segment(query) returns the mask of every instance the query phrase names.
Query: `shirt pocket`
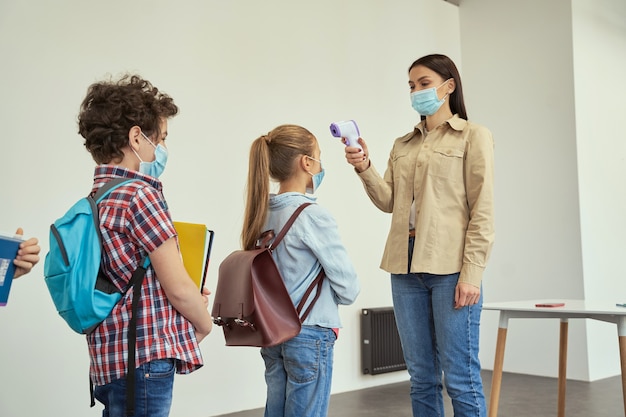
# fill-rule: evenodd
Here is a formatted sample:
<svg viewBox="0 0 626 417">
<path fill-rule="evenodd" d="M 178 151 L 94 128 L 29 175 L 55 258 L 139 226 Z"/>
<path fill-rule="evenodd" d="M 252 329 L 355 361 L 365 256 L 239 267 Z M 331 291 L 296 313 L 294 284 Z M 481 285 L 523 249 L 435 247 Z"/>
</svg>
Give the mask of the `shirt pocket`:
<svg viewBox="0 0 626 417">
<path fill-rule="evenodd" d="M 434 149 L 431 158 L 428 172 L 430 176 L 449 179 L 455 181 L 462 181 L 463 175 L 464 149 L 461 149 L 449 147 L 439 147 L 441 148 Z"/>
<path fill-rule="evenodd" d="M 395 154 L 392 160 L 393 174 L 393 178 L 395 183 L 399 183 L 402 179 L 407 177 L 408 172 L 410 172 L 411 168 L 411 164 L 409 154 L 406 152 Z"/>
</svg>

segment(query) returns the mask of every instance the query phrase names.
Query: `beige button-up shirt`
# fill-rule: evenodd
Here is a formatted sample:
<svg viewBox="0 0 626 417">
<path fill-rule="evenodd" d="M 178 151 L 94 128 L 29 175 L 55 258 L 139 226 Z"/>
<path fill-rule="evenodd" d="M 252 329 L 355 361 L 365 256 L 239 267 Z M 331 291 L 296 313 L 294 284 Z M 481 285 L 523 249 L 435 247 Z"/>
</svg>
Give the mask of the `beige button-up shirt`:
<svg viewBox="0 0 626 417">
<path fill-rule="evenodd" d="M 374 204 L 381 210 L 392 214 L 391 226 L 380 267 L 384 270 L 394 274 L 415 273 L 448 274 L 460 272 L 459 282 L 464 282 L 480 287 L 483 272 L 494 241 L 494 145 L 491 132 L 484 127 L 467 121 L 455 115 L 426 135 L 423 122 L 417 125 L 413 131 L 395 140 L 384 177 L 379 174 L 373 165 L 359 174 L 368 195 Z M 408 272 L 408 235 L 411 221 L 415 229 L 415 242 L 411 266 Z"/>
</svg>

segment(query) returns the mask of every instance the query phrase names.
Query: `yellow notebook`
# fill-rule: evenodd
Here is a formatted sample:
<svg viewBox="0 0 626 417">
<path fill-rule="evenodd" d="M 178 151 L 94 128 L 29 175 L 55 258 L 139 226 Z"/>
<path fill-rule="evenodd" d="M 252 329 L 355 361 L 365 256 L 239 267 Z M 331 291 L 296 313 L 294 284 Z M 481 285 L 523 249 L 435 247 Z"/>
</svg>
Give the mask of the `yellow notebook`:
<svg viewBox="0 0 626 417">
<path fill-rule="evenodd" d="M 177 232 L 183 263 L 188 273 L 201 291 L 204 286 L 212 247 L 214 232 L 210 230 L 203 224 L 180 222 L 175 221 L 173 224 Z"/>
</svg>

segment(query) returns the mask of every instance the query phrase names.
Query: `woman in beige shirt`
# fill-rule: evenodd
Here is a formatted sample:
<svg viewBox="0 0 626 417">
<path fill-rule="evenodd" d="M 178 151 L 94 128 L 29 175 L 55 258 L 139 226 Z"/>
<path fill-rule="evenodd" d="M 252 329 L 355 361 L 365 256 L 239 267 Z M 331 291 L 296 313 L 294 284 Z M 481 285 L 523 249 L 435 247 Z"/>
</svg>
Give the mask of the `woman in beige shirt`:
<svg viewBox="0 0 626 417">
<path fill-rule="evenodd" d="M 463 98 L 461 79 L 454 63 L 447 56 L 435 54 L 419 58 L 409 68 L 409 83 L 412 107 L 421 115 L 421 121 L 412 131 L 396 139 L 389 157 L 386 172 L 382 177 L 371 163 L 366 143 L 359 139 L 362 149 L 346 146 L 346 158 L 358 173 L 371 200 L 382 211 L 392 213 L 392 221 L 380 267 L 391 274 L 393 304 L 406 362 L 411 379 L 411 393 L 413 416 L 444 416 L 442 389 L 444 384 L 451 399 L 456 417 L 485 416 L 486 410 L 478 355 L 480 318 L 482 307 L 481 281 L 494 239 L 493 178 L 494 164 L 492 135 L 488 129 L 468 121 Z"/>
</svg>

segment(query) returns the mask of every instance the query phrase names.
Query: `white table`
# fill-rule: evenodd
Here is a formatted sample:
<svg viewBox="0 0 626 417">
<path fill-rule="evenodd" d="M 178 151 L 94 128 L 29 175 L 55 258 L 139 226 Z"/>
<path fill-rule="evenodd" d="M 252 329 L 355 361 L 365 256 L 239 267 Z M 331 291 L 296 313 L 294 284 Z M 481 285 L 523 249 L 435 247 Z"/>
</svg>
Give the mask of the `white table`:
<svg viewBox="0 0 626 417">
<path fill-rule="evenodd" d="M 541 318 L 560 319 L 560 335 L 558 389 L 558 417 L 565 417 L 565 397 L 568 329 L 568 320 L 574 318 L 593 319 L 617 324 L 621 366 L 622 386 L 625 414 L 626 416 L 626 308 L 617 306 L 613 303 L 590 302 L 582 300 L 557 299 L 549 300 L 531 300 L 521 301 L 484 303 L 483 310 L 499 310 L 499 323 L 489 406 L 488 417 L 497 417 L 499 399 L 502 377 L 505 345 L 509 319 L 516 318 Z M 535 307 L 536 303 L 561 302 L 566 305 L 560 307 Z"/>
</svg>

